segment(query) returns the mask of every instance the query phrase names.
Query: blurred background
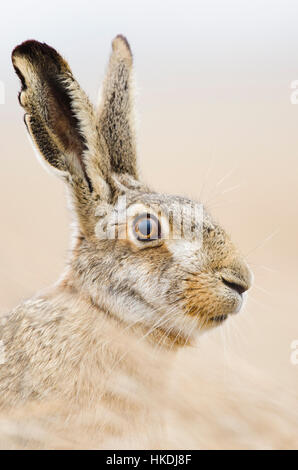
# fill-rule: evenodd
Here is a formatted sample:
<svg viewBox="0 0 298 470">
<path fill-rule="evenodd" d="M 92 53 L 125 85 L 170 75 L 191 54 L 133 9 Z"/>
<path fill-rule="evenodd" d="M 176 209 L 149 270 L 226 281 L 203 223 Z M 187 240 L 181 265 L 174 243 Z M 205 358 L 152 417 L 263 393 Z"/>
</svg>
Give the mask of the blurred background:
<svg viewBox="0 0 298 470">
<path fill-rule="evenodd" d="M 223 386 L 231 383 L 233 372 L 227 372 L 229 362 L 240 359 L 259 372 L 256 390 L 268 376 L 274 386 L 282 384 L 284 388 L 283 400 L 286 405 L 289 396 L 296 396 L 298 381 L 298 366 L 291 363 L 291 344 L 298 336 L 297 288 L 298 284 L 298 105 L 291 104 L 291 83 L 298 78 L 298 4 L 294 1 L 165 0 L 135 1 L 131 0 L 65 1 L 38 2 L 10 0 L 2 4 L 0 23 L 0 79 L 5 89 L 5 103 L 0 104 L 1 127 L 0 166 L 1 229 L 0 258 L 0 315 L 38 290 L 54 282 L 62 271 L 67 256 L 70 235 L 64 188 L 60 181 L 46 173 L 37 161 L 26 134 L 22 111 L 17 102 L 19 83 L 11 65 L 10 54 L 16 44 L 31 38 L 46 42 L 56 48 L 68 60 L 77 79 L 93 101 L 97 101 L 98 91 L 109 55 L 112 38 L 119 33 L 126 35 L 134 52 L 137 90 L 139 164 L 144 180 L 156 190 L 186 195 L 203 201 L 230 234 L 246 257 L 255 275 L 255 283 L 249 295 L 244 311 L 217 331 L 203 337 L 197 350 L 191 352 L 194 368 L 197 358 L 211 357 L 210 368 L 220 376 Z"/>
</svg>

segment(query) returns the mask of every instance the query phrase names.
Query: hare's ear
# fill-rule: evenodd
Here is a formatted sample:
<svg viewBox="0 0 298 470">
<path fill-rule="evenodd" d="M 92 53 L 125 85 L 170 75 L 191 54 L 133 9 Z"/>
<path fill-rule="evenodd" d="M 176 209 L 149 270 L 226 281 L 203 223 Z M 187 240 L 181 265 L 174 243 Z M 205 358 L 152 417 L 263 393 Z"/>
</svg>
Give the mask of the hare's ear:
<svg viewBox="0 0 298 470">
<path fill-rule="evenodd" d="M 111 170 L 116 173 L 121 174 L 128 174 L 137 179 L 136 156 L 136 145 L 134 129 L 134 109 L 132 85 L 132 70 L 133 60 L 130 47 L 125 37 L 118 35 L 113 41 L 112 46 L 112 50 L 102 90 L 102 94 L 98 114 L 98 119 L 100 131 L 104 138 L 107 145 L 110 161 Z"/>
<path fill-rule="evenodd" d="M 12 54 L 12 62 L 22 84 L 22 88 L 19 97 L 20 103 L 25 110 L 25 122 L 33 140 L 46 162 L 59 171 L 74 185 L 76 181 L 91 193 L 95 186 L 97 191 L 107 191 L 106 182 L 109 162 L 107 152 L 98 132 L 93 108 L 88 99 L 75 80 L 67 63 L 54 49 L 45 44 L 30 40 L 16 47 Z M 96 157 L 96 163 L 91 159 Z"/>
</svg>

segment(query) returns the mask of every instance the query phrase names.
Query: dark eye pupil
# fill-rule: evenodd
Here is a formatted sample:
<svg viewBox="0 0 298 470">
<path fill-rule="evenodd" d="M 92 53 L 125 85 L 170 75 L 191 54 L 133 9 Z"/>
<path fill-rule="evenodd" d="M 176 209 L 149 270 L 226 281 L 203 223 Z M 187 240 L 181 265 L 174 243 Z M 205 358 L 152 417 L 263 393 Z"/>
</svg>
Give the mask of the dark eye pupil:
<svg viewBox="0 0 298 470">
<path fill-rule="evenodd" d="M 152 223 L 150 219 L 144 219 L 140 221 L 138 227 L 140 233 L 144 236 L 149 236 L 152 231 Z"/>
<path fill-rule="evenodd" d="M 134 235 L 138 240 L 143 242 L 148 241 L 158 240 L 161 236 L 161 232 L 160 223 L 156 216 L 152 214 L 147 213 L 143 213 L 135 218 L 133 224 Z"/>
</svg>

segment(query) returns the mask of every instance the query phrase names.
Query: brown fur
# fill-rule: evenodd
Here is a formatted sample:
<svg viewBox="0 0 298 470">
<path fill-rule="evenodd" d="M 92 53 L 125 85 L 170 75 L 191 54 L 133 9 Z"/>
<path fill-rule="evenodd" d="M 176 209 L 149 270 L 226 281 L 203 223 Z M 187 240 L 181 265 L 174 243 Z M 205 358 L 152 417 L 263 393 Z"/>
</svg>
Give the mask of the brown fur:
<svg viewBox="0 0 298 470">
<path fill-rule="evenodd" d="M 6 362 L 0 366 L 0 403 L 2 407 L 26 405 L 31 402 L 46 403 L 61 402 L 89 413 L 100 404 L 114 412 L 120 411 L 129 419 L 152 412 L 152 403 L 146 403 L 144 391 L 151 388 L 162 391 L 166 385 L 154 371 L 159 367 L 163 379 L 169 368 L 168 359 L 178 347 L 193 343 L 198 335 L 240 308 L 242 293 L 250 287 L 251 277 L 249 269 L 223 229 L 205 211 L 199 223 L 187 214 L 185 220 L 191 228 L 190 235 L 178 221 L 182 211 L 194 202 L 185 198 L 154 193 L 137 180 L 136 147 L 133 122 L 132 71 L 132 53 L 125 38 L 118 36 L 113 40 L 113 49 L 104 83 L 101 105 L 97 113 L 74 78 L 65 60 L 53 48 L 35 41 L 27 41 L 13 50 L 13 64 L 22 84 L 20 103 L 25 108 L 28 131 L 43 158 L 67 182 L 74 219 L 74 239 L 72 253 L 65 273 L 55 287 L 20 305 L 3 320 L 1 336 L 5 349 Z M 161 224 L 162 237 L 145 243 L 132 236 L 133 218 L 151 212 Z M 123 222 L 118 220 L 117 199 L 126 196 L 127 219 Z M 111 423 L 97 429 L 98 434 L 117 433 Z M 114 226 L 118 235 L 113 238 L 98 236 L 97 229 L 106 234 Z M 133 352 L 141 343 L 144 356 Z"/>
</svg>

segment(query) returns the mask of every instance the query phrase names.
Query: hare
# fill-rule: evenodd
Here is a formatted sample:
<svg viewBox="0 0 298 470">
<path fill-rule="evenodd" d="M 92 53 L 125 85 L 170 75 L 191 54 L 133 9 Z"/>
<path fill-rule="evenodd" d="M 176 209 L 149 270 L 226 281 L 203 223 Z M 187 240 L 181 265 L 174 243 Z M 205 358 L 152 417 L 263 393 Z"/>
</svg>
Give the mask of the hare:
<svg viewBox="0 0 298 470">
<path fill-rule="evenodd" d="M 240 310 L 244 294 L 251 286 L 252 275 L 246 263 L 226 233 L 199 204 L 183 197 L 158 194 L 150 189 L 138 178 L 132 79 L 133 59 L 130 47 L 125 37 L 118 35 L 113 41 L 111 54 L 103 86 L 100 106 L 95 109 L 73 76 L 68 64 L 52 47 L 33 40 L 27 41 L 16 47 L 12 54 L 13 66 L 21 82 L 19 101 L 24 110 L 26 127 L 45 165 L 65 181 L 74 220 L 72 249 L 67 268 L 55 286 L 20 305 L 1 320 L 1 338 L 5 359 L 0 366 L 0 405 L 3 409 L 28 403 L 60 400 L 90 409 L 101 400 L 128 406 L 134 407 L 124 399 L 126 380 L 133 376 L 145 389 L 151 380 L 139 355 L 129 352 L 133 339 L 142 342 L 142 347 L 155 352 L 161 368 L 162 357 L 194 342 L 199 334 L 221 324 Z M 115 381 L 112 371 L 117 369 L 118 375 Z"/>
</svg>

